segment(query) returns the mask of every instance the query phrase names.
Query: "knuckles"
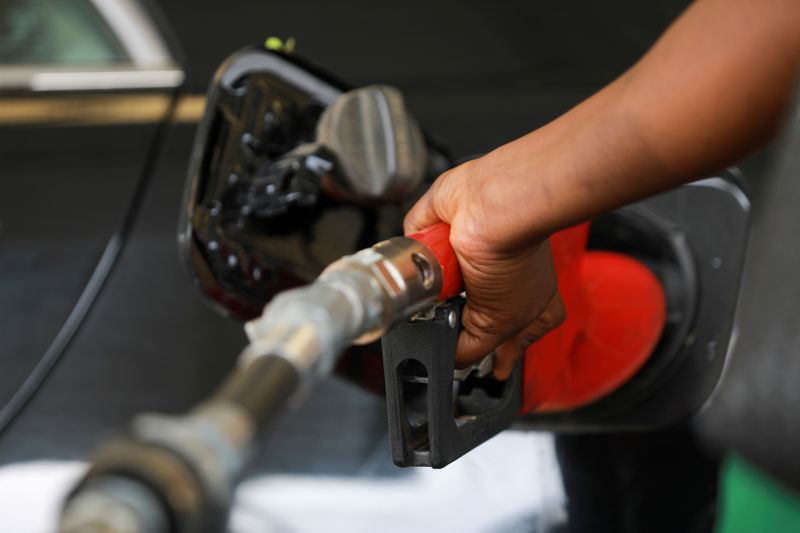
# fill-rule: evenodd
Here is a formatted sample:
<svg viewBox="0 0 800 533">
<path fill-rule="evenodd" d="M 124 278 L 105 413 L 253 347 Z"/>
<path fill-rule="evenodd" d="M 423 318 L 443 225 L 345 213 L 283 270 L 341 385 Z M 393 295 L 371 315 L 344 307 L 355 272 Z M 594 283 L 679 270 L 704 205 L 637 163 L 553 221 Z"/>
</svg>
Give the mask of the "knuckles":
<svg viewBox="0 0 800 533">
<path fill-rule="evenodd" d="M 550 303 L 543 313 L 548 331 L 554 329 L 564 323 L 567 317 L 567 310 L 560 295 L 556 290 L 556 292 Z"/>
</svg>

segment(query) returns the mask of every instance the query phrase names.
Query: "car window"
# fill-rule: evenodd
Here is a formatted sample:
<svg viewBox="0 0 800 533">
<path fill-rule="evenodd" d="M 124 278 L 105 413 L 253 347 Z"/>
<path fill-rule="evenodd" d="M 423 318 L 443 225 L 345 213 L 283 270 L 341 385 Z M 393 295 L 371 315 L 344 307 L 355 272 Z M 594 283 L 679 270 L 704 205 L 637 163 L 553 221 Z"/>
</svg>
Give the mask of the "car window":
<svg viewBox="0 0 800 533">
<path fill-rule="evenodd" d="M 0 0 L 0 64 L 59 64 L 63 65 L 120 63 L 128 61 L 125 50 L 89 0 Z"/>
</svg>

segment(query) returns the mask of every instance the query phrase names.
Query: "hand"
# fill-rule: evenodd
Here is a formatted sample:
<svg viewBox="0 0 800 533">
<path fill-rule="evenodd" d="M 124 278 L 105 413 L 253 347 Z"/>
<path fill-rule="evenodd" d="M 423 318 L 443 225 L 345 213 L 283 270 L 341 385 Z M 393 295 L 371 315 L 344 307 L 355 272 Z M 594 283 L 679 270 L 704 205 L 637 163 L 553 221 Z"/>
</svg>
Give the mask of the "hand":
<svg viewBox="0 0 800 533">
<path fill-rule="evenodd" d="M 524 219 L 515 215 L 514 207 L 495 202 L 506 194 L 497 194 L 496 187 L 508 186 L 488 160 L 484 158 L 465 163 L 442 174 L 406 216 L 404 228 L 408 235 L 440 221 L 451 225 L 450 241 L 459 260 L 467 296 L 467 303 L 462 315 L 462 329 L 458 341 L 456 358 L 457 366 L 462 367 L 480 359 L 491 352 L 495 352 L 495 378 L 506 379 L 528 346 L 565 320 L 565 308 L 558 292 L 556 276 L 548 243 L 541 237 L 520 241 Z"/>
</svg>

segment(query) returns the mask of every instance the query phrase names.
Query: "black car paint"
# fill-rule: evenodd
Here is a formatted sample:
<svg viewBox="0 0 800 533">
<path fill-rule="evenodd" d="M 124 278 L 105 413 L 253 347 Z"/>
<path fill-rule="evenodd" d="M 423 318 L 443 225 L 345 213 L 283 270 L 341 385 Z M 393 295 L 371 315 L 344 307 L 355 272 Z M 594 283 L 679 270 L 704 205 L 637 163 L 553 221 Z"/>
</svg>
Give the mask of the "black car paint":
<svg viewBox="0 0 800 533">
<path fill-rule="evenodd" d="M 5 426 L 23 399 L 20 391 L 26 378 L 46 359 L 55 361 L 68 342 L 97 293 L 121 246 L 141 192 L 152 169 L 151 161 L 158 147 L 159 133 L 167 119 L 166 113 L 160 120 L 149 124 L 119 126 L 46 124 L 10 126 L 1 129 L 3 172 L 0 212 L 2 217 L 2 301 L 4 319 L 0 325 L 0 334 L 6 341 L 6 351 L 14 356 L 0 378 L 0 403 L 6 405 L 1 423 Z"/>
</svg>

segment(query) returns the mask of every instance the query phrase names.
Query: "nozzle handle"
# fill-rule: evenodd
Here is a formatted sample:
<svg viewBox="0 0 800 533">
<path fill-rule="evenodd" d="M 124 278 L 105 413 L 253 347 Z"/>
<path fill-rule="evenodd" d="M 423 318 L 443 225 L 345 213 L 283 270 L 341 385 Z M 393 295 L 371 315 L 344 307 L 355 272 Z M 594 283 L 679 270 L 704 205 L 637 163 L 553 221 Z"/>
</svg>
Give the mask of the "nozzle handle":
<svg viewBox="0 0 800 533">
<path fill-rule="evenodd" d="M 442 287 L 438 297 L 439 301 L 445 301 L 458 295 L 464 290 L 462 276 L 458 258 L 450 242 L 450 225 L 445 223 L 438 223 L 407 237 L 417 240 L 434 254 L 438 261 L 442 271 Z"/>
</svg>

